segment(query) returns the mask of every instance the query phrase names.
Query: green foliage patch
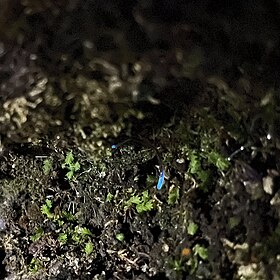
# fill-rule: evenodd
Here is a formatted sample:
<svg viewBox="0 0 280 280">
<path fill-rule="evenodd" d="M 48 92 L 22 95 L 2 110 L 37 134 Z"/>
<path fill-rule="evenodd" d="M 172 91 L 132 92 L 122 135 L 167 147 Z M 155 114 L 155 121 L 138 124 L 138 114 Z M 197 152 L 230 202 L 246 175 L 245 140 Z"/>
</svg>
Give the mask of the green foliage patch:
<svg viewBox="0 0 280 280">
<path fill-rule="evenodd" d="M 150 198 L 148 189 L 147 191 L 142 192 L 142 195 L 132 195 L 129 199 L 125 204 L 125 208 L 129 208 L 135 204 L 136 210 L 139 214 L 150 211 L 154 208 L 154 202 L 152 198 Z"/>
<path fill-rule="evenodd" d="M 77 160 L 75 163 L 74 158 L 72 151 L 71 151 L 67 153 L 64 163 L 62 164 L 62 168 L 67 169 L 68 171 L 66 174 L 66 176 L 69 181 L 73 179 L 75 174 L 80 168 L 80 164 Z"/>
<path fill-rule="evenodd" d="M 45 175 L 48 175 L 53 169 L 53 162 L 49 159 L 45 159 L 43 163 L 43 171 Z"/>
</svg>

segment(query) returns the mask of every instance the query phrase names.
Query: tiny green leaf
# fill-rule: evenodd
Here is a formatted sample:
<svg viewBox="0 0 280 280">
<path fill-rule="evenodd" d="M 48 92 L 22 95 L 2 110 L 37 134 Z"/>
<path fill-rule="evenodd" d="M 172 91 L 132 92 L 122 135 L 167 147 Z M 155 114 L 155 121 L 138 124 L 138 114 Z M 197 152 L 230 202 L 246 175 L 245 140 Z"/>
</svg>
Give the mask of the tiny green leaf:
<svg viewBox="0 0 280 280">
<path fill-rule="evenodd" d="M 72 170 L 68 171 L 66 174 L 66 178 L 67 176 L 68 180 L 71 180 L 72 179 L 74 175 L 74 171 Z"/>
<path fill-rule="evenodd" d="M 149 198 L 149 193 L 148 191 L 144 191 L 143 193 L 142 191 L 142 196 L 136 195 L 131 196 L 129 200 L 127 201 L 125 206 L 128 207 L 132 206 L 134 203 L 136 206 L 136 211 L 139 213 L 145 212 L 149 211 L 153 209 L 153 200 Z"/>
<path fill-rule="evenodd" d="M 51 172 L 53 168 L 52 163 L 52 161 L 48 159 L 45 159 L 43 163 L 43 171 L 45 175 L 47 175 Z"/>
<path fill-rule="evenodd" d="M 50 209 L 52 208 L 52 201 L 48 199 L 46 199 L 46 203 L 45 201 L 46 206 Z"/>
<path fill-rule="evenodd" d="M 90 230 L 85 227 L 81 227 L 83 228 L 80 228 L 80 231 L 81 235 L 86 236 L 86 235 L 91 236 L 92 236 L 92 234 Z"/>
<path fill-rule="evenodd" d="M 114 196 L 112 196 L 114 195 L 109 192 L 107 195 L 106 200 L 106 202 L 111 202 Z"/>
<path fill-rule="evenodd" d="M 147 175 L 146 182 L 147 187 L 152 187 L 156 182 L 156 177 L 151 175 Z"/>
<path fill-rule="evenodd" d="M 183 267 L 182 260 L 176 260 L 175 258 L 175 260 L 171 262 L 172 269 L 175 271 L 179 271 L 183 270 Z"/>
<path fill-rule="evenodd" d="M 81 235 L 75 231 L 73 232 L 71 232 L 71 239 L 75 242 L 79 244 L 82 240 Z"/>
<path fill-rule="evenodd" d="M 68 221 L 74 221 L 76 218 L 73 214 L 68 212 L 64 210 L 62 212 L 62 217 L 66 219 Z"/>
<path fill-rule="evenodd" d="M 142 192 L 142 197 L 143 201 L 145 201 L 149 200 L 149 193 L 147 189 L 146 191 Z"/>
<path fill-rule="evenodd" d="M 28 267 L 29 271 L 33 273 L 37 273 L 39 270 L 43 268 L 43 266 L 40 260 L 36 259 L 37 258 L 32 258 L 32 259 Z"/>
<path fill-rule="evenodd" d="M 130 206 L 133 204 L 137 204 L 136 205 L 142 202 L 141 201 L 141 200 L 139 196 L 137 194 L 136 196 L 132 196 L 127 202 L 127 205 Z"/>
<path fill-rule="evenodd" d="M 53 219 L 54 215 L 50 210 L 52 206 L 52 202 L 51 201 L 47 199 L 45 204 L 43 205 L 42 205 L 41 209 L 41 213 L 47 216 L 48 219 Z"/>
<path fill-rule="evenodd" d="M 195 235 L 198 229 L 197 223 L 196 225 L 194 222 L 190 222 L 188 225 L 187 229 L 187 233 L 190 235 Z"/>
<path fill-rule="evenodd" d="M 37 229 L 34 235 L 33 235 L 29 238 L 34 242 L 38 240 L 43 236 L 44 232 L 45 231 L 41 228 L 37 228 Z"/>
<path fill-rule="evenodd" d="M 189 157 L 190 162 L 189 167 L 189 171 L 191 174 L 195 174 L 201 170 L 201 167 L 200 162 L 198 157 L 195 153 L 191 153 Z"/>
<path fill-rule="evenodd" d="M 204 247 L 198 244 L 196 244 L 193 249 L 195 255 L 198 255 L 201 259 L 205 260 L 208 259 L 208 252 L 207 248 Z"/>
<path fill-rule="evenodd" d="M 223 157 L 218 153 L 214 151 L 211 151 L 208 155 L 208 161 L 215 165 L 218 169 L 222 171 L 226 170 L 229 166 L 229 161 Z"/>
<path fill-rule="evenodd" d="M 74 161 L 74 157 L 72 151 L 71 151 L 67 153 L 65 160 L 65 165 L 70 165 L 68 166 L 72 165 L 73 161 Z"/>
<path fill-rule="evenodd" d="M 168 196 L 168 202 L 167 200 L 168 205 L 173 205 L 177 203 L 179 198 L 179 188 L 175 187 L 171 189 Z"/>
<path fill-rule="evenodd" d="M 120 241 L 121 242 L 123 242 L 125 238 L 124 234 L 123 233 L 119 233 L 117 234 L 116 235 L 116 239 Z"/>
<path fill-rule="evenodd" d="M 72 151 L 69 151 L 66 156 L 65 161 L 62 165 L 62 168 L 64 168 L 68 169 L 68 172 L 66 174 L 67 179 L 69 180 L 73 179 L 74 175 L 74 173 L 78 171 L 80 168 L 80 164 L 79 162 L 75 162 L 74 164 L 74 157 Z"/>
<path fill-rule="evenodd" d="M 59 227 L 62 227 L 60 226 L 64 225 L 65 222 L 62 220 L 60 220 L 58 214 L 57 216 L 56 214 L 55 219 L 57 222 Z"/>
<path fill-rule="evenodd" d="M 74 171 L 78 171 L 80 169 L 80 165 L 79 162 L 76 162 L 74 165 L 74 169 L 73 167 Z"/>
<path fill-rule="evenodd" d="M 150 200 L 145 203 L 140 204 L 136 205 L 136 211 L 139 213 L 145 212 L 149 211 L 153 209 L 153 202 Z"/>
<path fill-rule="evenodd" d="M 93 252 L 94 248 L 94 246 L 92 242 L 87 242 L 85 246 L 84 250 L 87 255 L 89 255 Z"/>
</svg>

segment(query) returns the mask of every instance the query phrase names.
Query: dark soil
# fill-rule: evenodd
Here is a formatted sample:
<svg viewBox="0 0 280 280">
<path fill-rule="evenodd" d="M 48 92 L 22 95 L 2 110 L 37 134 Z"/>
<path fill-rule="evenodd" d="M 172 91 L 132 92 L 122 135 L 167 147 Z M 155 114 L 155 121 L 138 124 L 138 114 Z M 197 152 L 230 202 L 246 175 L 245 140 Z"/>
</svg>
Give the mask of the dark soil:
<svg viewBox="0 0 280 280">
<path fill-rule="evenodd" d="M 280 1 L 147 1 L 47 0 L 8 1 L 2 0 L 0 6 L 0 279 L 151 279 L 242 279 L 247 280 L 280 279 L 280 104 L 279 91 L 280 55 L 279 51 Z"/>
</svg>

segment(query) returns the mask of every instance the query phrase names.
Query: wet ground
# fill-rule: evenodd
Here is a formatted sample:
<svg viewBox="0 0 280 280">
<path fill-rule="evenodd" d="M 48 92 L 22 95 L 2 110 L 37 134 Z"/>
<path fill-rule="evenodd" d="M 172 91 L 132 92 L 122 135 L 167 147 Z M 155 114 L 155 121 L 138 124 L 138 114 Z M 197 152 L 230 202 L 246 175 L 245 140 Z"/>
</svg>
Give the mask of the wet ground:
<svg viewBox="0 0 280 280">
<path fill-rule="evenodd" d="M 27 1 L 3 1 L 0 13 L 0 226 L 0 279 L 205 279 L 280 279 L 280 264 L 279 113 L 279 3 L 256 1 L 244 4 L 240 2 L 225 6 L 221 1 L 172 2 L 165 0 L 160 5 L 155 1 L 128 1 L 125 6 L 119 1 L 54 1 L 41 2 L 31 0 Z"/>
</svg>

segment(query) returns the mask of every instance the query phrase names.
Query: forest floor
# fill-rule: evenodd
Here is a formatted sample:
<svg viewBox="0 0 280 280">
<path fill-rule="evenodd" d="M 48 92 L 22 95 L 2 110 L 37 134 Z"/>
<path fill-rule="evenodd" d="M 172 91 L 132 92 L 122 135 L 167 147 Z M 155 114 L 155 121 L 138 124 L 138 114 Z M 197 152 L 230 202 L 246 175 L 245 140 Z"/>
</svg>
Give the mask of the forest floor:
<svg viewBox="0 0 280 280">
<path fill-rule="evenodd" d="M 6 4 L 7 21 L 1 20 L 0 31 L 3 38 L 0 44 L 1 73 L 0 117 L 0 279 L 152 279 L 242 279 L 247 280 L 280 279 L 280 130 L 280 113 L 279 82 L 276 78 L 279 73 L 279 44 L 267 30 L 273 28 L 261 25 L 260 34 L 264 34 L 258 42 L 243 39 L 249 34 L 222 33 L 218 36 L 214 30 L 224 27 L 225 18 L 220 18 L 219 27 L 213 24 L 210 34 L 207 24 L 197 19 L 195 24 L 161 22 L 152 11 L 142 14 L 141 2 L 131 11 L 134 2 L 129 2 L 126 10 L 110 2 L 115 17 L 106 22 L 107 8 L 94 6 L 92 1 L 86 1 L 87 9 L 82 10 L 78 0 L 65 9 L 54 1 L 45 6 L 36 6 L 34 1 L 28 1 L 24 4 Z M 228 38 L 231 51 L 226 50 L 220 36 Z M 264 43 L 270 35 L 269 47 Z"/>
</svg>

